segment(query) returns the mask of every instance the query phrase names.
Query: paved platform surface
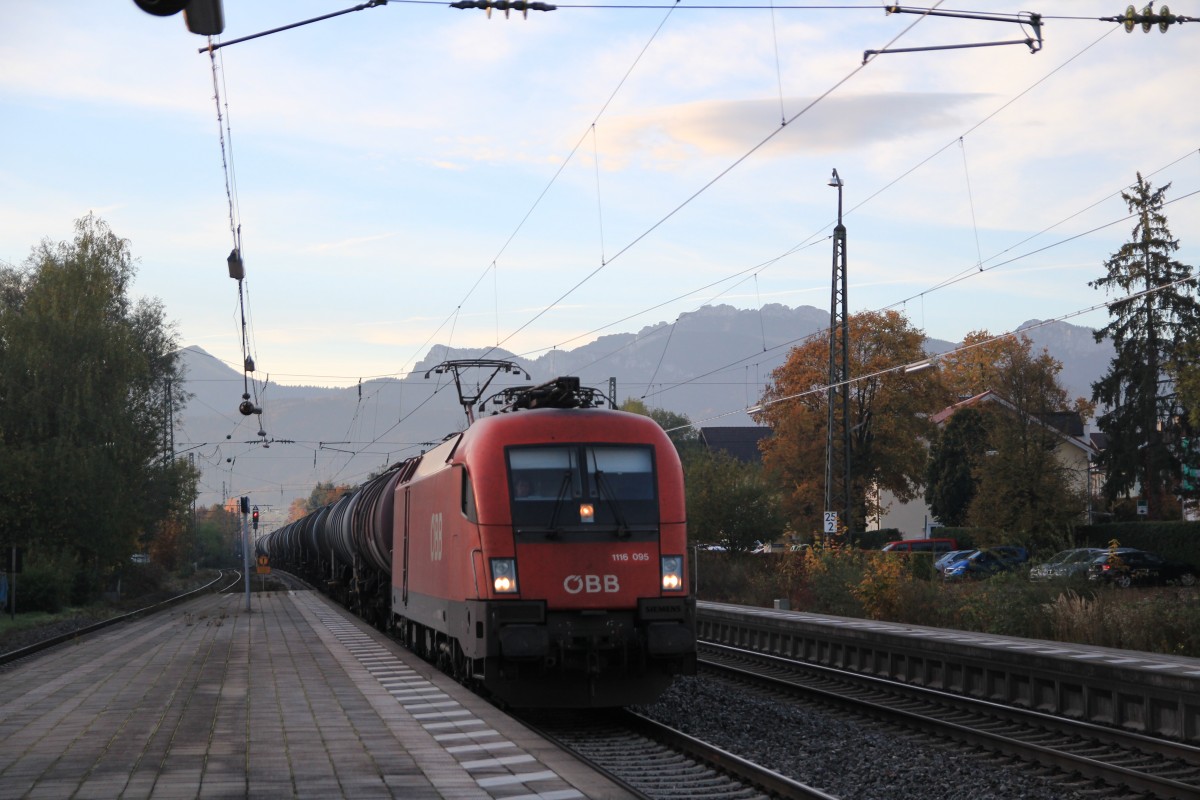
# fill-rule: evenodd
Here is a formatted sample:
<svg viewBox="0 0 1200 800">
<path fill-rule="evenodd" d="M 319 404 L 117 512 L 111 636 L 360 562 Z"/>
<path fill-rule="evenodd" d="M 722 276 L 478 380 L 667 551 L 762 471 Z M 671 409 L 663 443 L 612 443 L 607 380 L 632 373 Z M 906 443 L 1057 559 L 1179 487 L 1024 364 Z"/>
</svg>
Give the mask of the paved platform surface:
<svg viewBox="0 0 1200 800">
<path fill-rule="evenodd" d="M 73 644 L 62 645 L 0 669 L 0 798 L 350 798 L 513 798 L 555 800 L 578 798 L 627 798 L 631 796 L 317 594 L 309 592 L 255 593 L 248 613 L 243 595 L 209 595 L 148 618 L 118 625 Z"/>
</svg>

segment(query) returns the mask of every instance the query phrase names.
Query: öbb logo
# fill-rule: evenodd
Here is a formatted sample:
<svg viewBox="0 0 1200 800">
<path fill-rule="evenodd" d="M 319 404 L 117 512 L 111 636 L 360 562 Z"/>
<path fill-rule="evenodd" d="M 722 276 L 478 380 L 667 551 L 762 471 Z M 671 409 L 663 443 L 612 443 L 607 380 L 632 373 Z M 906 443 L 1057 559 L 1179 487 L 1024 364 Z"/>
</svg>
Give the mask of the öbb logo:
<svg viewBox="0 0 1200 800">
<path fill-rule="evenodd" d="M 563 582 L 564 590 L 568 593 L 574 595 L 581 593 L 616 593 L 620 591 L 618 576 L 610 574 L 602 575 L 568 575 Z"/>
</svg>

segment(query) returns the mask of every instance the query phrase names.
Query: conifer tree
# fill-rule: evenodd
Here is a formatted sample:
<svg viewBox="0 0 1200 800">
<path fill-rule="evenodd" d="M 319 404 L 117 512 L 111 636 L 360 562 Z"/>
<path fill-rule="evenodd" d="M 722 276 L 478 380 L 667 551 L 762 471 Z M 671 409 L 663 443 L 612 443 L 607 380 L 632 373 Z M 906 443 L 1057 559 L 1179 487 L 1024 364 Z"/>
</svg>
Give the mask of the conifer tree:
<svg viewBox="0 0 1200 800">
<path fill-rule="evenodd" d="M 980 412 L 972 408 L 965 408 L 952 415 L 944 430 L 932 440 L 926 476 L 925 500 L 933 516 L 944 526 L 959 527 L 965 525 L 970 504 L 975 496 L 978 483 L 977 470 L 987 446 L 987 430 Z"/>
<path fill-rule="evenodd" d="M 1100 406 L 1099 426 L 1109 442 L 1097 460 L 1105 475 L 1104 492 L 1110 500 L 1138 491 L 1147 503 L 1149 519 L 1162 519 L 1179 479 L 1182 411 L 1174 378 L 1200 328 L 1200 307 L 1195 296 L 1196 282 L 1189 267 L 1172 257 L 1181 245 L 1171 234 L 1163 209 L 1169 184 L 1156 189 L 1138 173 L 1136 185 L 1121 195 L 1136 219 L 1131 239 L 1105 262 L 1107 275 L 1089 284 L 1120 297 L 1109 304 L 1110 323 L 1095 333 L 1097 342 L 1111 337 L 1116 353 L 1105 376 L 1093 384 L 1093 398 Z"/>
</svg>

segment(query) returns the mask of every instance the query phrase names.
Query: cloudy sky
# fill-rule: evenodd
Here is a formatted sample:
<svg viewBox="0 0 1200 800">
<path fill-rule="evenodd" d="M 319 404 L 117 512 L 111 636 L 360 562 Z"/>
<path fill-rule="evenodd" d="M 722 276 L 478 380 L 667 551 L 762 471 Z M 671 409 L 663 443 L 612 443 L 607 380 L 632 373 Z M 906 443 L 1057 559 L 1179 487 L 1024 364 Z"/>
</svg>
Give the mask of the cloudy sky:
<svg viewBox="0 0 1200 800">
<path fill-rule="evenodd" d="M 1008 331 L 1028 320 L 1064 317 L 1104 302 L 1088 285 L 1132 230 L 1121 194 L 1140 171 L 1156 185 L 1171 182 L 1167 212 L 1184 263 L 1197 265 L 1200 245 L 1200 22 L 1134 34 L 1096 18 L 1117 13 L 1122 3 L 1075 0 L 957 3 L 1001 15 L 1031 10 L 1044 14 L 1042 51 L 1016 45 L 877 56 L 863 66 L 864 50 L 1025 39 L 1029 25 L 885 14 L 879 2 L 826 11 L 785 4 L 568 5 L 524 19 L 431 3 L 396 2 L 215 51 L 222 127 L 214 100 L 214 63 L 180 17 L 153 18 L 125 0 L 62 0 L 0 4 L 0 260 L 19 266 L 40 239 L 70 239 L 73 220 L 92 211 L 128 240 L 141 263 L 134 291 L 162 299 L 184 345 L 197 345 L 235 366 L 242 361 L 236 286 L 224 264 L 233 242 L 220 135 L 224 134 L 244 258 L 252 351 L 260 371 L 283 383 L 346 385 L 371 376 L 405 373 L 434 343 L 536 354 L 674 318 L 705 304 L 827 306 L 837 191 L 827 186 L 833 168 L 843 177 L 852 311 L 897 307 L 931 336 L 955 341 L 971 330 Z M 225 41 L 351 6 L 338 0 L 225 1 Z M 1101 310 L 1068 319 L 1097 328 L 1107 319 Z"/>
</svg>

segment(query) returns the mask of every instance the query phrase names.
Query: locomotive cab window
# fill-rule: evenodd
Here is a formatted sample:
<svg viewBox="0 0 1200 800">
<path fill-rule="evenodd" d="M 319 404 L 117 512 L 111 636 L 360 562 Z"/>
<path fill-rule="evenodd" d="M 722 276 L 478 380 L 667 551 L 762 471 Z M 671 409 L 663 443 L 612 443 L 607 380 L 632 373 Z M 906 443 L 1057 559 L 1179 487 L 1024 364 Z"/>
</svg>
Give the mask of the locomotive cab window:
<svg viewBox="0 0 1200 800">
<path fill-rule="evenodd" d="M 461 509 L 463 514 L 470 522 L 478 522 L 476 500 L 472 482 L 466 469 L 460 467 L 462 480 L 461 483 Z"/>
<path fill-rule="evenodd" d="M 642 537 L 655 534 L 659 523 L 653 449 L 649 446 L 583 444 L 555 446 L 512 447 L 507 450 L 513 523 L 518 533 L 555 537 L 559 535 L 575 539 L 597 536 Z"/>
</svg>

